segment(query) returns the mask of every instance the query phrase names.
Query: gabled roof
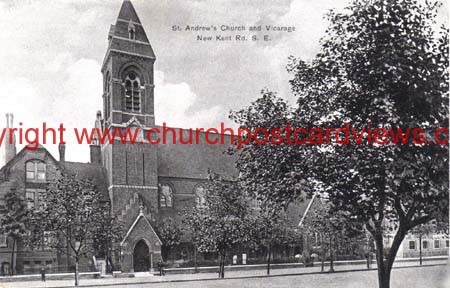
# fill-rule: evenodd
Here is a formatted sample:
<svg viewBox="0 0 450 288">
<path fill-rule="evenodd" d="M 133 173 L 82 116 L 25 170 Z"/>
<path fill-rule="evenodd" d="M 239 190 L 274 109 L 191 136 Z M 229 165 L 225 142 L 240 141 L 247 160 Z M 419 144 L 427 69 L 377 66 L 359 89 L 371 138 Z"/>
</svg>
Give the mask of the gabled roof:
<svg viewBox="0 0 450 288">
<path fill-rule="evenodd" d="M 122 241 L 121 240 L 120 246 L 124 246 L 123 245 L 134 229 L 139 222 L 140 220 L 144 221 L 145 225 L 146 223 L 150 229 L 150 230 L 156 237 L 160 244 L 161 246 L 162 244 L 162 242 L 150 223 L 143 213 L 143 209 L 141 209 L 139 214 L 136 218 L 132 225 L 131 225 Z"/>
<path fill-rule="evenodd" d="M 29 152 L 41 151 L 45 153 L 60 170 L 63 167 L 59 164 L 61 163 L 55 159 L 52 154 L 48 152 L 48 151 L 45 147 L 40 144 L 39 144 L 37 148 L 28 145 L 23 148 L 7 163 L 0 169 L 0 174 L 4 175 L 23 155 Z"/>
<path fill-rule="evenodd" d="M 107 201 L 109 200 L 108 187 L 106 172 L 105 168 L 102 166 L 89 163 L 67 162 L 63 162 L 62 165 L 65 172 L 69 174 L 74 175 L 78 178 L 90 179 L 97 188 L 99 192 L 101 192 L 104 200 Z"/>
<path fill-rule="evenodd" d="M 92 164 L 88 163 L 66 162 L 61 162 L 56 160 L 50 152 L 43 146 L 39 145 L 37 148 L 31 151 L 25 147 L 10 160 L 5 166 L 0 169 L 0 181 L 6 177 L 7 177 L 10 169 L 12 167 L 23 157 L 28 153 L 32 153 L 41 152 L 45 154 L 57 168 L 59 170 L 75 176 L 80 179 L 85 178 L 90 179 L 101 193 L 105 201 L 109 200 L 107 181 L 106 173 L 105 168 L 99 165 Z"/>
<path fill-rule="evenodd" d="M 286 212 L 288 220 L 289 223 L 294 227 L 299 227 L 302 220 L 308 212 L 308 208 L 311 204 L 313 200 L 305 195 L 302 195 L 302 196 L 297 199 L 296 199 L 289 204 L 286 208 Z"/>
<path fill-rule="evenodd" d="M 313 204 L 316 199 L 316 194 L 314 194 L 312 198 L 310 200 L 306 208 L 301 217 L 301 219 L 298 225 L 298 227 L 301 227 L 307 216 L 309 212 L 310 211 Z"/>
</svg>

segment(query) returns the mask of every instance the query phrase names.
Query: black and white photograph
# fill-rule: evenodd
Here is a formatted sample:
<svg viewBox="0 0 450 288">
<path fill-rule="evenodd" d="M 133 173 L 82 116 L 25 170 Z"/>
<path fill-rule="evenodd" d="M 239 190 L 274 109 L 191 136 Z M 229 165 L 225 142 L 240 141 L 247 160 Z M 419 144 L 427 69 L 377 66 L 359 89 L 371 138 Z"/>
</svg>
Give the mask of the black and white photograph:
<svg viewBox="0 0 450 288">
<path fill-rule="evenodd" d="M 333 288 L 450 288 L 449 190 L 450 178 L 449 122 L 450 102 L 449 23 L 450 8 L 447 0 L 0 0 L 0 284 L 2 288 L 87 287 L 186 288 L 190 287 Z"/>
</svg>

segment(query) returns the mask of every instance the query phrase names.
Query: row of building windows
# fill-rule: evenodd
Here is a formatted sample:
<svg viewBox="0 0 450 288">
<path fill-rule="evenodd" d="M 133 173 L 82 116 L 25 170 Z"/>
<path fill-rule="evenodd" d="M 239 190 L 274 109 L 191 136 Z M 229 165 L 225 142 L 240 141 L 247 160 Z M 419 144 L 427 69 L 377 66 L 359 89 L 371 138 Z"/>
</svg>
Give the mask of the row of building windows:
<svg viewBox="0 0 450 288">
<path fill-rule="evenodd" d="M 56 242 L 56 238 L 52 232 L 45 231 L 43 235 L 43 245 L 40 247 L 36 247 L 38 251 L 39 250 L 51 250 L 50 244 L 52 244 L 55 240 Z M 3 248 L 9 247 L 8 246 L 8 237 L 5 235 L 4 234 L 0 234 L 0 247 Z"/>
<path fill-rule="evenodd" d="M 444 248 L 444 246 L 442 244 L 440 239 L 435 239 L 433 242 L 433 248 L 436 249 L 440 249 Z M 409 243 L 409 249 L 412 250 L 417 250 L 416 243 L 416 241 L 412 240 L 410 240 Z M 423 240 L 422 243 L 422 249 L 431 249 L 430 245 L 428 240 Z M 449 248 L 450 242 L 449 244 L 449 240 L 444 240 L 446 241 L 445 244 L 445 248 Z"/>
<path fill-rule="evenodd" d="M 46 165 L 44 162 L 37 160 L 31 160 L 26 163 L 26 177 L 27 181 L 46 181 Z M 45 207 L 45 190 L 37 189 L 26 189 L 26 195 L 27 207 L 30 209 L 40 208 Z M 159 206 L 165 208 L 165 207 L 169 208 L 173 207 L 173 187 L 169 184 L 161 184 L 159 192 Z M 201 186 L 197 186 L 195 189 L 195 198 L 196 206 L 200 207 L 204 206 L 206 202 L 205 197 L 205 189 Z"/>
<path fill-rule="evenodd" d="M 159 206 L 163 208 L 172 208 L 173 206 L 173 190 L 172 185 L 164 183 L 166 184 L 161 184 L 159 187 Z M 200 208 L 201 207 L 203 207 L 206 203 L 205 192 L 205 188 L 202 186 L 197 186 L 195 189 L 195 198 L 196 206 Z"/>
</svg>

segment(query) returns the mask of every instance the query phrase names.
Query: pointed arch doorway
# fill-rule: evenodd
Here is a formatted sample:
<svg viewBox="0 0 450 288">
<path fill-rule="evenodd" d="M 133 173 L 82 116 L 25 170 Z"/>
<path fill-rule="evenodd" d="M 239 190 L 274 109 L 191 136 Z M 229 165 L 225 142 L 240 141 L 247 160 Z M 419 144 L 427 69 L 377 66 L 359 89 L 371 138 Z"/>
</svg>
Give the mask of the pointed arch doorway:
<svg viewBox="0 0 450 288">
<path fill-rule="evenodd" d="M 146 242 L 142 239 L 142 240 L 138 241 L 134 249 L 133 254 L 133 264 L 134 272 L 147 272 L 150 270 L 151 266 L 149 247 Z"/>
</svg>

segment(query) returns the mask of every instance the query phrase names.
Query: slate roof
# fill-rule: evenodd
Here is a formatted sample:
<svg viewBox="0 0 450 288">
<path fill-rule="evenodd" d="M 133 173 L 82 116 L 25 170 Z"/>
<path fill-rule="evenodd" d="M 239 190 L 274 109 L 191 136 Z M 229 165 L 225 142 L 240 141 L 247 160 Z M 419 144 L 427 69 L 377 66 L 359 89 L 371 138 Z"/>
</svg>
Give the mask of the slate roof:
<svg viewBox="0 0 450 288">
<path fill-rule="evenodd" d="M 287 209 L 286 210 L 286 215 L 287 213 L 289 223 L 293 226 L 299 226 L 299 224 L 302 218 L 306 216 L 307 210 L 308 207 L 311 201 L 315 200 L 308 197 L 304 196 L 303 197 L 299 199 L 288 205 Z"/>
<path fill-rule="evenodd" d="M 126 21 L 131 20 L 136 23 L 141 23 L 139 18 L 130 0 L 125 0 L 122 5 L 120 10 L 118 18 Z"/>
<path fill-rule="evenodd" d="M 88 163 L 68 162 L 59 163 L 64 167 L 65 172 L 69 174 L 74 175 L 77 177 L 85 179 L 87 178 L 91 180 L 97 188 L 102 194 L 105 200 L 109 200 L 108 187 L 106 172 L 105 168 L 99 165 L 92 164 Z"/>
<path fill-rule="evenodd" d="M 108 51 L 112 50 L 118 52 L 130 53 L 153 59 L 155 59 L 155 55 L 144 29 L 131 2 L 129 1 L 124 1 L 123 3 L 117 19 L 116 24 L 111 26 L 109 34 L 110 39 Z M 129 25 L 132 25 L 135 29 L 135 41 L 129 39 Z"/>
<path fill-rule="evenodd" d="M 230 177 L 237 177 L 238 173 L 235 164 L 237 157 L 225 153 L 230 145 L 229 135 L 225 135 L 225 144 L 209 144 L 205 142 L 204 134 L 202 131 L 199 144 L 189 144 L 185 145 L 178 143 L 173 144 L 170 138 L 166 144 L 158 144 L 158 176 L 165 177 L 185 178 L 206 179 L 208 175 L 208 169 L 216 173 Z M 183 133 L 187 133 L 187 129 L 183 129 Z M 211 136 L 211 140 L 220 135 L 215 136 Z M 193 131 L 195 141 L 195 130 L 194 133 Z M 187 135 L 184 139 L 188 139 Z"/>
</svg>

